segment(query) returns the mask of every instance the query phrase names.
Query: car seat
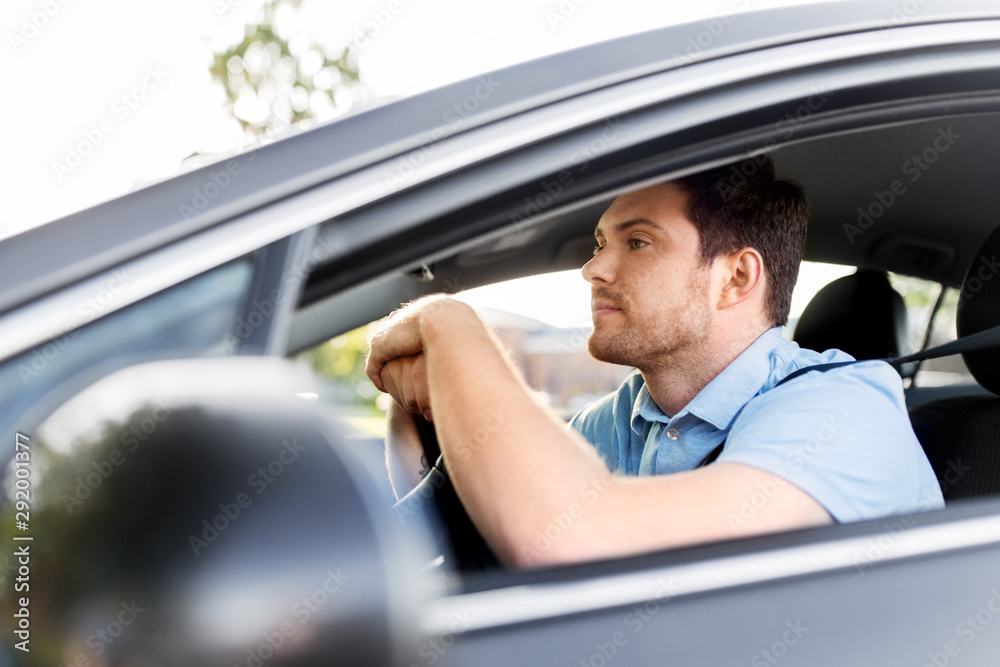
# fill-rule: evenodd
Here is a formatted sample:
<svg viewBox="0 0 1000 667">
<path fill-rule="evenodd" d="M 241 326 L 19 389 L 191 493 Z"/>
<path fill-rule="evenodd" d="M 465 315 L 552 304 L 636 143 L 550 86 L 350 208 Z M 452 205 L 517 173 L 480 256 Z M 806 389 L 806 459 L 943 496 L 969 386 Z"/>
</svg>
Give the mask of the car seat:
<svg viewBox="0 0 1000 667">
<path fill-rule="evenodd" d="M 962 353 L 964 361 L 977 382 L 993 394 L 963 395 L 940 399 L 919 405 L 909 412 L 913 427 L 938 477 L 945 499 L 952 500 L 1000 493 L 1000 396 L 1000 347 Z M 987 239 L 971 264 L 964 279 L 957 312 L 958 337 L 968 336 L 1000 324 L 1000 266 L 995 259 L 1000 252 L 1000 226 Z"/>
<path fill-rule="evenodd" d="M 860 268 L 856 273 L 835 280 L 824 287 L 812 298 L 797 323 L 793 338 L 801 347 L 822 352 L 834 348 L 844 351 L 859 360 L 891 358 L 909 354 L 909 329 L 907 312 L 903 298 L 891 285 L 885 271 Z M 905 364 L 903 370 L 904 378 L 915 371 L 915 364 Z"/>
</svg>

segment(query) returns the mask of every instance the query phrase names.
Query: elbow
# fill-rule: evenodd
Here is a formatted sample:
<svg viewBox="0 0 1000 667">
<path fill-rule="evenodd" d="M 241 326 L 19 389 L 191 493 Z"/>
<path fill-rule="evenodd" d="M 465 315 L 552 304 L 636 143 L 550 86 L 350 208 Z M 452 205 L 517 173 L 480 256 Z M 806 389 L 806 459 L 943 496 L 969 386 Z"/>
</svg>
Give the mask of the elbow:
<svg viewBox="0 0 1000 667">
<path fill-rule="evenodd" d="M 571 564 L 583 562 L 594 559 L 596 555 L 586 550 L 562 546 L 542 547 L 540 548 L 536 545 L 525 545 L 515 551 L 509 551 L 501 560 L 505 565 L 521 569 L 537 568 Z"/>
<path fill-rule="evenodd" d="M 548 522 L 540 522 L 500 540 L 497 551 L 497 556 L 505 565 L 518 568 L 530 568 L 572 564 L 599 558 L 602 554 L 597 537 L 590 522 L 566 512 L 552 516 Z"/>
<path fill-rule="evenodd" d="M 601 465 L 599 471 L 591 473 L 581 485 L 564 488 L 562 493 L 543 496 L 530 505 L 522 506 L 521 511 L 514 516 L 506 515 L 496 524 L 491 543 L 498 557 L 505 565 L 522 568 L 540 567 L 578 563 L 614 555 L 615 548 L 607 539 L 617 521 L 611 508 L 618 505 L 614 500 L 619 495 L 611 492 L 619 487 L 618 480 Z"/>
</svg>

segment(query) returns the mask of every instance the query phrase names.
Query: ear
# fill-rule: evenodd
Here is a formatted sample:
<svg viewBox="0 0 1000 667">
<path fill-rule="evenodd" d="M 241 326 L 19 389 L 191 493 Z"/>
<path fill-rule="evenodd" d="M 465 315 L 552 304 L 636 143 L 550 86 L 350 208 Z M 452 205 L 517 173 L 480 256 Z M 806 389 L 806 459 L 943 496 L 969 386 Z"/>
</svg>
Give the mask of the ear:
<svg viewBox="0 0 1000 667">
<path fill-rule="evenodd" d="M 723 309 L 739 304 L 759 294 L 762 298 L 765 277 L 763 259 L 759 251 L 751 247 L 747 247 L 726 255 L 719 259 L 722 271 L 721 280 L 721 289 L 719 293 L 718 308 Z"/>
</svg>

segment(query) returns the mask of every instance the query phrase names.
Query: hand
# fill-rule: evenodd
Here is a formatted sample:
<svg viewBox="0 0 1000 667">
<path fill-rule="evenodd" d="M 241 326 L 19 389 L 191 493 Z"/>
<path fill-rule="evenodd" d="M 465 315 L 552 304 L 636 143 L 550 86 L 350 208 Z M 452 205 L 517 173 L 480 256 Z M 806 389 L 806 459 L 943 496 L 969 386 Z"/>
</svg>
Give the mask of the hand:
<svg viewBox="0 0 1000 667">
<path fill-rule="evenodd" d="M 418 355 L 424 351 L 423 333 L 421 329 L 421 319 L 429 314 L 440 315 L 448 308 L 456 306 L 469 307 L 442 295 L 435 295 L 417 300 L 392 313 L 372 339 L 365 370 L 366 375 L 380 391 L 387 392 L 382 376 L 382 368 L 391 361 L 398 358 Z"/>
<path fill-rule="evenodd" d="M 422 354 L 396 358 L 389 361 L 382 366 L 379 377 L 385 392 L 390 394 L 397 404 L 408 413 L 423 415 L 428 421 L 432 421 L 429 389 L 426 370 L 426 357 Z"/>
</svg>

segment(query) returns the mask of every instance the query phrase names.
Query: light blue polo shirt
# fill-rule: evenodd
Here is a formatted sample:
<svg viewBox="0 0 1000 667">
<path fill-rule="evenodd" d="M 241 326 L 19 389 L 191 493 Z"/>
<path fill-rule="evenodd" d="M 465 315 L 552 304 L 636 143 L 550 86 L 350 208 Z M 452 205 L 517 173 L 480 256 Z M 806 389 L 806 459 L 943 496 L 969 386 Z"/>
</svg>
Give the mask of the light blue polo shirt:
<svg viewBox="0 0 1000 667">
<path fill-rule="evenodd" d="M 780 326 L 764 333 L 692 399 L 682 410 L 672 417 L 665 415 L 652 399 L 638 370 L 629 376 L 618 389 L 577 414 L 569 423 L 594 445 L 612 472 L 628 475 L 658 475 L 694 469 L 719 443 L 727 442 L 717 461 L 740 463 L 762 469 L 792 483 L 816 499 L 837 521 L 848 522 L 940 508 L 945 506 L 937 479 L 912 429 L 905 404 L 901 379 L 891 365 L 870 360 L 821 372 L 806 373 L 776 388 L 782 379 L 802 367 L 854 359 L 838 349 L 821 353 L 804 349 L 782 337 Z"/>
</svg>

